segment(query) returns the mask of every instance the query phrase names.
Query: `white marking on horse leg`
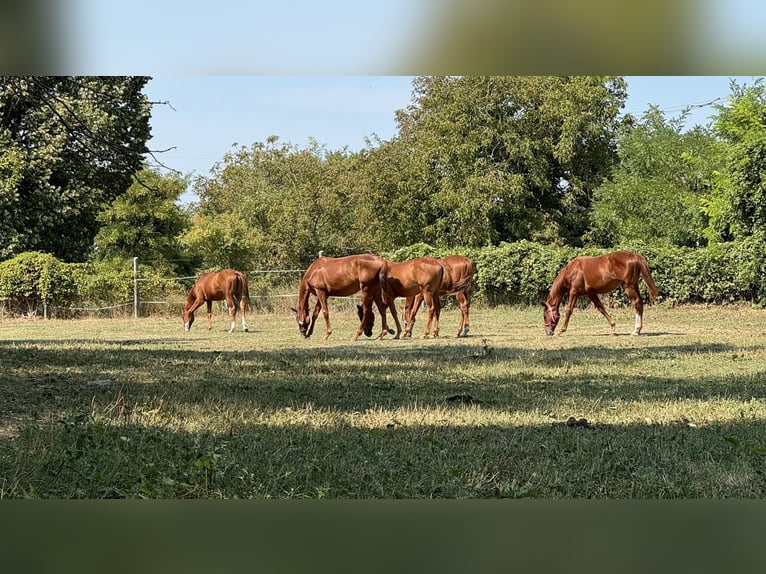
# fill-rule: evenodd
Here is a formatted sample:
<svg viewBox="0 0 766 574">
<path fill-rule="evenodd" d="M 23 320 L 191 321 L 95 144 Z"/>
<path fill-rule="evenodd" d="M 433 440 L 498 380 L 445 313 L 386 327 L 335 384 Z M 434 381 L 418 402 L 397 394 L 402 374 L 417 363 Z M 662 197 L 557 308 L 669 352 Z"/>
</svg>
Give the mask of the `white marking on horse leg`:
<svg viewBox="0 0 766 574">
<path fill-rule="evenodd" d="M 185 332 L 188 332 L 190 329 L 190 325 L 187 321 L 187 323 L 185 323 L 184 328 Z"/>
<path fill-rule="evenodd" d="M 642 319 L 640 315 L 636 314 L 635 317 L 635 324 L 633 332 L 630 334 L 635 335 L 639 335 L 641 331 L 642 327 Z"/>
<path fill-rule="evenodd" d="M 234 331 L 236 325 L 236 321 L 232 321 L 231 324 L 231 326 L 228 332 L 230 333 Z"/>
<path fill-rule="evenodd" d="M 248 328 L 245 317 L 243 315 L 242 320 L 242 326 L 243 332 L 248 332 Z"/>
</svg>

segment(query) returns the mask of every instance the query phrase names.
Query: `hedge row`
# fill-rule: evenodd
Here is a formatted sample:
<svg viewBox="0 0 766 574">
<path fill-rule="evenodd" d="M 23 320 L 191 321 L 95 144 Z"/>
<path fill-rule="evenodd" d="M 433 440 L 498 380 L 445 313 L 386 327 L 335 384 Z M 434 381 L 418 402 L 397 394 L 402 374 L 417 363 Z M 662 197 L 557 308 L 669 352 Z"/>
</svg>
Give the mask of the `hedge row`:
<svg viewBox="0 0 766 574">
<path fill-rule="evenodd" d="M 618 247 L 639 252 L 647 258 L 652 275 L 660 291 L 660 301 L 673 305 L 688 304 L 750 302 L 766 306 L 766 241 L 756 236 L 745 240 L 699 248 L 632 244 Z M 537 305 L 544 300 L 557 273 L 569 260 L 579 255 L 599 255 L 616 249 L 580 249 L 552 246 L 526 241 L 473 250 L 449 250 L 437 249 L 425 244 L 418 244 L 387 254 L 388 258 L 399 261 L 423 255 L 442 257 L 450 253 L 459 253 L 470 257 L 476 264 L 474 295 L 491 305 L 508 303 L 513 304 Z M 612 303 L 627 303 L 627 299 L 619 289 L 611 297 Z M 642 280 L 641 287 L 645 296 L 646 290 Z"/>
<path fill-rule="evenodd" d="M 124 269 L 118 270 L 104 268 L 100 269 L 91 264 L 61 262 L 49 253 L 27 252 L 0 263 L 0 301 L 4 312 L 14 315 L 43 315 L 65 317 L 78 315 L 77 307 L 113 309 L 133 300 L 133 276 L 132 265 L 126 263 Z M 142 271 L 141 296 L 143 300 L 164 299 L 169 294 L 182 296 L 185 287 L 167 279 L 147 267 Z"/>
<path fill-rule="evenodd" d="M 700 248 L 669 247 L 634 244 L 620 247 L 642 253 L 647 259 L 660 293 L 660 300 L 671 305 L 709 303 L 750 302 L 766 306 L 766 240 L 753 236 L 746 240 Z M 97 307 L 109 307 L 133 301 L 133 276 L 131 264 L 126 263 L 123 270 L 99 269 L 92 265 L 63 263 L 47 253 L 29 252 L 0 263 L 0 299 L 5 310 L 12 313 L 41 314 L 43 309 L 54 309 L 57 316 L 72 315 L 67 310 L 75 304 Z M 490 305 L 505 304 L 538 305 L 545 297 L 558 271 L 575 256 L 603 254 L 609 250 L 550 246 L 526 241 L 472 250 L 444 250 L 420 243 L 383 255 L 389 259 L 399 261 L 424 255 L 440 257 L 457 252 L 471 258 L 477 264 L 473 297 Z M 141 299 L 146 300 L 163 300 L 169 297 L 182 298 L 188 287 L 145 267 L 141 273 Z M 628 303 L 619 289 L 611 295 L 611 303 Z"/>
</svg>

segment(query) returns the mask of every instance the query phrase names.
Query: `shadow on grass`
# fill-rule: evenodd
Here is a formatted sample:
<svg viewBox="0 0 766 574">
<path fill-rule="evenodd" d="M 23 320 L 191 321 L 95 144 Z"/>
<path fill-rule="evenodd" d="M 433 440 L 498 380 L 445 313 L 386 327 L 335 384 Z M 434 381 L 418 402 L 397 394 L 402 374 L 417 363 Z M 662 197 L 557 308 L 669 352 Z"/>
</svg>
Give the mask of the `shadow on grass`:
<svg viewBox="0 0 766 574">
<path fill-rule="evenodd" d="M 564 400 L 595 400 L 610 399 L 658 401 L 725 397 L 743 401 L 766 398 L 766 387 L 760 383 L 766 374 L 708 376 L 692 379 L 686 376 L 642 374 L 642 367 L 649 360 L 672 362 L 673 357 L 693 355 L 700 361 L 733 361 L 739 349 L 723 343 L 663 345 L 627 349 L 596 346 L 556 349 L 493 348 L 482 339 L 448 346 L 426 345 L 416 348 L 393 345 L 358 344 L 275 350 L 204 351 L 137 347 L 110 340 L 97 349 L 74 349 L 37 341 L 0 342 L 3 383 L 0 387 L 0 416 L 39 416 L 89 404 L 95 398 L 119 391 L 138 404 L 162 399 L 168 408 L 182 412 L 189 405 L 216 405 L 220 408 L 274 410 L 304 405 L 348 412 L 418 405 L 444 406 L 446 397 L 467 393 L 488 408 L 520 411 L 528 409 L 552 410 Z M 176 344 L 174 337 L 161 343 Z"/>
<path fill-rule="evenodd" d="M 257 424 L 233 424 L 227 433 L 189 432 L 91 416 L 69 416 L 40 428 L 29 427 L 13 442 L 0 441 L 0 494 L 6 497 L 78 498 L 518 498 L 762 498 L 766 493 L 763 463 L 766 429 L 758 420 L 694 428 L 682 423 L 663 425 L 596 425 L 590 428 L 568 426 L 557 423 L 533 426 L 382 425 L 376 429 L 345 425 L 323 428 L 301 424 L 280 426 Z"/>
</svg>

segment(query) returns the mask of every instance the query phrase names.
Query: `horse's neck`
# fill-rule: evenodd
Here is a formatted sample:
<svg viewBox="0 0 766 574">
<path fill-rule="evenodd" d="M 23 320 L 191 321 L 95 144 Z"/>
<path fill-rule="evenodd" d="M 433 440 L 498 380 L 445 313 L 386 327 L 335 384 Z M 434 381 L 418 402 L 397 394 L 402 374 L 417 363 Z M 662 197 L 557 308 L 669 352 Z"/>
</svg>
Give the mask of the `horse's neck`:
<svg viewBox="0 0 766 574">
<path fill-rule="evenodd" d="M 204 295 L 201 299 L 198 293 L 198 289 L 195 287 L 190 290 L 187 296 L 185 306 L 184 308 L 188 311 L 193 311 L 197 309 L 204 301 Z"/>
<path fill-rule="evenodd" d="M 550 290 L 546 301 L 549 306 L 558 307 L 569 289 L 568 280 L 562 275 L 557 276 Z"/>
<path fill-rule="evenodd" d="M 306 315 L 308 315 L 309 309 L 309 297 L 310 293 L 308 283 L 307 281 L 303 280 L 300 285 L 299 292 L 299 310 L 304 311 Z"/>
</svg>

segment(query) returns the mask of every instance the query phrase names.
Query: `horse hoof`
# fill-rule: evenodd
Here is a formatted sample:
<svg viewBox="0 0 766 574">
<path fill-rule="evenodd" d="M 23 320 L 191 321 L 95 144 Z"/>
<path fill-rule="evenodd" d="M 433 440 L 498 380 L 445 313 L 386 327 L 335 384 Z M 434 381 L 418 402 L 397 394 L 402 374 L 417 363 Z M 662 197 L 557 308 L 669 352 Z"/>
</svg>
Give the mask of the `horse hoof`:
<svg viewBox="0 0 766 574">
<path fill-rule="evenodd" d="M 247 328 L 244 328 L 243 331 L 244 332 L 246 333 L 249 332 Z"/>
</svg>

